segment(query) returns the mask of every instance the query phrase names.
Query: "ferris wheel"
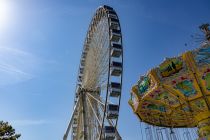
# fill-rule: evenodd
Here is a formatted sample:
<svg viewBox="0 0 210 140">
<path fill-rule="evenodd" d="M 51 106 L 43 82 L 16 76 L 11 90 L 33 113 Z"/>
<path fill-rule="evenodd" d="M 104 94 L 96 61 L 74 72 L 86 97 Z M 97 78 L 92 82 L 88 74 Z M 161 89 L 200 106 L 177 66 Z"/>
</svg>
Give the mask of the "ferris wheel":
<svg viewBox="0 0 210 140">
<path fill-rule="evenodd" d="M 123 62 L 123 54 L 122 39 L 121 30 L 120 26 L 119 19 L 114 9 L 105 5 L 98 8 L 90 23 L 89 27 L 84 44 L 79 69 L 76 89 L 75 93 L 74 108 L 68 127 L 66 131 L 63 139 L 67 140 L 69 133 L 71 133 L 71 140 L 122 140 L 117 130 L 117 125 L 119 114 L 122 86 Z"/>
</svg>

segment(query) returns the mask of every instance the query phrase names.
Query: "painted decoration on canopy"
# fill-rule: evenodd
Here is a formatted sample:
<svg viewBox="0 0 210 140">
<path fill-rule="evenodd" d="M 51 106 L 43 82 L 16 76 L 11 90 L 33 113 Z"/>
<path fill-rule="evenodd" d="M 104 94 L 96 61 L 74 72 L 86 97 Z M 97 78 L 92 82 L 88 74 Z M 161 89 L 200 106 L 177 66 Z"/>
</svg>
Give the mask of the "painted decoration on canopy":
<svg viewBox="0 0 210 140">
<path fill-rule="evenodd" d="M 177 89 L 183 94 L 187 97 L 191 97 L 197 94 L 197 93 L 193 85 L 193 84 L 192 80 L 186 78 L 185 80 L 175 83 L 175 88 Z"/>
<path fill-rule="evenodd" d="M 145 119 L 150 117 L 151 116 L 158 116 L 156 115 L 157 113 L 155 115 L 155 113 L 148 110 L 147 111 L 143 110 L 138 113 L 142 116 L 141 117 L 145 118 Z"/>
<path fill-rule="evenodd" d="M 210 69 L 208 68 L 204 73 L 202 77 L 202 78 L 205 82 L 206 89 L 210 91 Z"/>
<path fill-rule="evenodd" d="M 195 104 L 198 108 L 202 109 L 206 107 L 205 102 L 204 100 L 199 100 L 195 102 Z"/>
<path fill-rule="evenodd" d="M 178 72 L 182 69 L 183 63 L 180 59 L 176 58 L 170 58 L 172 59 L 168 59 L 159 66 L 159 69 L 162 77 L 168 77 Z"/>
<path fill-rule="evenodd" d="M 183 110 L 185 112 L 190 112 L 190 107 L 189 106 L 185 106 L 180 109 Z"/>
<path fill-rule="evenodd" d="M 165 106 L 152 103 L 146 102 L 145 101 L 142 105 L 142 108 L 145 109 L 154 110 L 162 112 L 166 112 L 166 110 Z"/>
<path fill-rule="evenodd" d="M 139 82 L 138 81 L 138 86 L 139 94 L 142 95 L 147 91 L 148 91 L 150 84 L 151 84 L 150 79 L 148 76 L 144 76 L 142 77 L 141 78 Z"/>
<path fill-rule="evenodd" d="M 184 114 L 179 112 L 179 113 L 176 112 L 172 114 L 171 117 L 174 118 L 179 119 L 177 120 L 181 119 L 180 120 L 186 117 L 186 115 L 184 115 Z"/>
<path fill-rule="evenodd" d="M 150 97 L 154 99 L 155 100 L 163 102 L 165 102 L 170 105 L 174 105 L 179 104 L 178 98 L 177 100 L 174 96 L 173 96 L 167 92 L 163 90 L 159 89 L 160 90 L 155 90 L 154 92 L 150 94 Z"/>
<path fill-rule="evenodd" d="M 138 108 L 139 102 L 138 98 L 135 94 L 131 93 L 131 99 L 129 101 L 133 106 L 135 110 Z"/>
<path fill-rule="evenodd" d="M 202 48 L 196 51 L 194 51 L 195 56 L 195 60 L 198 65 L 209 64 L 210 64 L 210 46 L 204 48 Z"/>
<path fill-rule="evenodd" d="M 198 138 L 198 140 L 210 140 L 210 136 L 204 136 L 206 137 Z"/>
<path fill-rule="evenodd" d="M 208 101 L 210 102 L 210 96 L 207 96 Z"/>
<path fill-rule="evenodd" d="M 174 112 L 171 114 L 171 118 L 173 118 L 173 124 L 178 127 L 181 126 L 186 126 L 184 125 L 193 126 L 195 125 L 195 122 L 191 112 L 189 112 L 189 108 L 185 107 L 187 108 L 183 108 L 188 111 L 185 111 L 181 110 L 183 111 L 176 110 L 176 112 Z"/>
<path fill-rule="evenodd" d="M 207 109 L 208 109 L 206 104 L 204 100 L 202 99 L 200 99 L 195 101 L 191 104 L 193 104 L 194 110 L 197 109 L 201 111 L 203 111 Z"/>
</svg>

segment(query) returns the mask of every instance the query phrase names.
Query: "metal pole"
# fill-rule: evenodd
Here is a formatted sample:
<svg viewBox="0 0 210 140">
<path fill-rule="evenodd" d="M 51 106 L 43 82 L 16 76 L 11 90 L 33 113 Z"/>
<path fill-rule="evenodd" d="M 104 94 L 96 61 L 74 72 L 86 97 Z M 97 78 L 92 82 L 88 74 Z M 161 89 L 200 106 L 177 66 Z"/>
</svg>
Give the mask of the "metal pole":
<svg viewBox="0 0 210 140">
<path fill-rule="evenodd" d="M 67 140 L 68 136 L 69 133 L 71 128 L 74 116 L 80 101 L 80 98 L 79 98 L 74 108 L 74 110 L 72 114 L 71 118 L 66 131 L 64 135 L 63 140 Z"/>
<path fill-rule="evenodd" d="M 81 97 L 82 95 L 82 100 L 83 112 L 82 110 L 83 115 L 83 119 L 84 131 L 83 129 L 84 133 L 83 131 L 84 135 L 84 140 L 87 140 L 87 120 L 86 122 L 87 118 L 86 111 L 87 111 L 87 107 L 86 96 L 84 91 L 82 91 Z"/>
</svg>

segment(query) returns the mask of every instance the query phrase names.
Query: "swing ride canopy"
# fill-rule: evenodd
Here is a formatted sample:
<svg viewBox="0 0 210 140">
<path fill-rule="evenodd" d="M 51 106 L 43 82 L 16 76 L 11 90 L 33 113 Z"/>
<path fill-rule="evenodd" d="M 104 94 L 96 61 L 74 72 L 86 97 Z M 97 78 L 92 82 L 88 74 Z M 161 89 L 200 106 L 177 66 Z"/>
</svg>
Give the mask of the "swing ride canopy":
<svg viewBox="0 0 210 140">
<path fill-rule="evenodd" d="M 200 121 L 210 116 L 209 110 L 210 96 L 210 42 L 208 40 L 202 44 L 200 48 L 190 51 L 184 53 L 180 56 L 171 58 L 166 58 L 159 66 L 152 69 L 145 75 L 140 77 L 140 79 L 137 84 L 132 87 L 131 94 L 131 98 L 129 102 L 134 112 L 139 118 L 142 121 L 153 125 L 165 127 L 197 127 Z"/>
</svg>

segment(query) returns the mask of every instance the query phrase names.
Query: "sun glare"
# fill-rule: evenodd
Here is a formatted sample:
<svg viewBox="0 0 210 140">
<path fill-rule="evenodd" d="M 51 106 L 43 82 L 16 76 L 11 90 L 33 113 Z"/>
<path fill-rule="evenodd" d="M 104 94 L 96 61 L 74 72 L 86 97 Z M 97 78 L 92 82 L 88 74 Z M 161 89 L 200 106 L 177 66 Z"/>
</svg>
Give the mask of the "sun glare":
<svg viewBox="0 0 210 140">
<path fill-rule="evenodd" d="M 12 5 L 7 1 L 9 0 L 0 0 L 0 27 L 1 29 L 6 27 L 9 23 L 11 19 L 11 17 Z"/>
</svg>

